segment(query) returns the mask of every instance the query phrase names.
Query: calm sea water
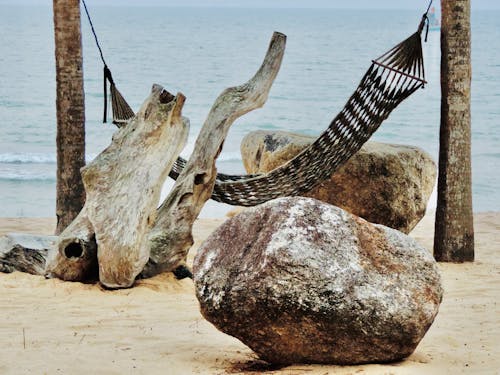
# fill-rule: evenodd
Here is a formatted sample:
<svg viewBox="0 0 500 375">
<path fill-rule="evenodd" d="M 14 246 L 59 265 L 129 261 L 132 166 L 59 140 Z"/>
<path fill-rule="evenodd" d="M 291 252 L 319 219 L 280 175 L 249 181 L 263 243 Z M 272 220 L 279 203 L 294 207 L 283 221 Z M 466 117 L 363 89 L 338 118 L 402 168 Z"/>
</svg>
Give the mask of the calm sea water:
<svg viewBox="0 0 500 375">
<path fill-rule="evenodd" d="M 266 106 L 240 119 L 233 125 L 218 164 L 220 172 L 243 173 L 239 146 L 242 136 L 253 130 L 284 130 L 317 136 L 342 107 L 355 88 L 371 61 L 412 33 L 418 25 L 421 11 L 372 11 L 280 9 L 224 9 L 129 7 L 99 7 L 91 8 L 106 59 L 120 90 L 135 110 L 146 97 L 153 83 L 160 83 L 172 92 L 182 91 L 187 97 L 184 113 L 192 121 L 189 143 L 182 155 L 189 156 L 198 132 L 214 100 L 223 89 L 247 81 L 259 67 L 273 31 L 280 31 L 288 35 L 286 55 Z M 55 142 L 56 130 L 53 28 L 51 7 L 0 6 L 1 43 L 0 55 L 0 216 L 53 216 L 55 209 Z M 474 211 L 500 210 L 499 141 L 500 105 L 500 12 L 478 12 L 473 13 L 473 85 L 472 89 L 473 177 Z M 438 161 L 440 99 L 439 78 L 439 32 L 431 32 L 424 47 L 428 85 L 400 106 L 382 126 L 372 139 L 380 141 L 416 145 L 430 153 Z M 87 154 L 89 161 L 109 143 L 115 127 L 102 124 L 102 66 L 85 18 L 82 18 L 86 101 Z M 212 201 L 204 211 L 203 216 L 220 216 L 229 207 Z M 434 196 L 429 206 L 436 205 Z"/>
</svg>

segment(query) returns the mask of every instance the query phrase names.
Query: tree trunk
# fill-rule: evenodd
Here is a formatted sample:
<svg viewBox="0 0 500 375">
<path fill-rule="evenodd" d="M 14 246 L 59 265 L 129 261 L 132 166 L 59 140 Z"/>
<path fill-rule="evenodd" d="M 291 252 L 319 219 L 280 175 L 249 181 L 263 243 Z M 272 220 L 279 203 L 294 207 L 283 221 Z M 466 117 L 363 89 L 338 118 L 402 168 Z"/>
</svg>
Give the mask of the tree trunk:
<svg viewBox="0 0 500 375">
<path fill-rule="evenodd" d="M 79 0 L 54 0 L 53 5 L 55 40 L 56 75 L 57 85 L 57 97 L 56 101 L 57 113 L 57 180 L 56 207 L 57 223 L 56 234 L 58 234 L 72 222 L 81 210 L 85 201 L 85 192 L 81 176 L 80 170 L 85 164 L 84 94 L 83 81 L 81 32 L 80 25 L 80 11 Z"/>
<path fill-rule="evenodd" d="M 470 0 L 442 0 L 441 53 L 441 87 L 442 93 L 441 112 L 438 190 L 438 201 L 436 214 L 434 252 L 435 258 L 440 261 L 457 262 L 474 261 L 474 239 L 471 184 L 471 126 L 470 103 L 471 69 Z"/>
</svg>

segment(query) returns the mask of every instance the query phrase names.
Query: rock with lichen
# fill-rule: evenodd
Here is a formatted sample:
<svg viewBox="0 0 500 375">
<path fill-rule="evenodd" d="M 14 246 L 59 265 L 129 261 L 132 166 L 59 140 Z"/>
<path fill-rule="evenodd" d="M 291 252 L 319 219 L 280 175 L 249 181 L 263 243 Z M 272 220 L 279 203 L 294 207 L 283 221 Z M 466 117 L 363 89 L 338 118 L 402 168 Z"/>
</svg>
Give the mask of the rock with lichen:
<svg viewBox="0 0 500 375">
<path fill-rule="evenodd" d="M 436 263 L 431 254 L 407 235 L 387 227 L 372 224 L 341 209 L 310 198 L 295 197 L 277 199 L 244 211 L 225 222 L 201 245 L 194 262 L 194 277 L 196 292 L 204 317 L 222 331 L 239 339 L 265 360 L 272 363 L 312 363 L 353 364 L 394 361 L 405 358 L 413 352 L 435 318 L 443 293 Z"/>
</svg>

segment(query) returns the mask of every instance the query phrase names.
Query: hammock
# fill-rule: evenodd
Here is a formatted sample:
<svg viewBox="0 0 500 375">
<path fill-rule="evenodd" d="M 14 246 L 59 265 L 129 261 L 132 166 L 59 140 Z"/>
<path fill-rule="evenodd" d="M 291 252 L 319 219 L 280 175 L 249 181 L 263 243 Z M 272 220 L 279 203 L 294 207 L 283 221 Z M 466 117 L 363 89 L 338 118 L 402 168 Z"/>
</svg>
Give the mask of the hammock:
<svg viewBox="0 0 500 375">
<path fill-rule="evenodd" d="M 229 175 L 218 173 L 211 199 L 232 205 L 253 206 L 280 197 L 297 195 L 308 191 L 323 180 L 329 177 L 362 147 L 381 124 L 398 105 L 426 83 L 421 42 L 421 34 L 426 24 L 428 33 L 429 23 L 427 14 L 432 4 L 432 0 L 420 23 L 417 32 L 372 62 L 357 88 L 338 115 L 334 118 L 327 129 L 307 148 L 283 165 L 265 174 Z M 117 89 L 105 62 L 84 0 L 82 0 L 104 65 L 104 81 L 105 105 L 104 122 L 106 122 L 106 80 L 110 81 L 111 99 L 113 114 L 113 123 L 120 127 L 127 123 L 135 114 Z M 186 160 L 179 157 L 174 164 L 169 176 L 175 180 L 186 166 Z"/>
<path fill-rule="evenodd" d="M 232 205 L 253 206 L 280 197 L 297 195 L 308 191 L 323 180 L 330 177 L 333 172 L 341 166 L 360 149 L 388 116 L 399 104 L 426 83 L 425 76 L 420 35 L 427 20 L 425 13 L 418 31 L 377 59 L 373 61 L 357 88 L 338 115 L 334 118 L 328 128 L 312 144 L 286 163 L 265 174 L 243 175 L 234 175 L 218 174 L 211 199 Z M 178 158 L 169 175 L 175 180 L 187 163 L 184 159 Z"/>
</svg>

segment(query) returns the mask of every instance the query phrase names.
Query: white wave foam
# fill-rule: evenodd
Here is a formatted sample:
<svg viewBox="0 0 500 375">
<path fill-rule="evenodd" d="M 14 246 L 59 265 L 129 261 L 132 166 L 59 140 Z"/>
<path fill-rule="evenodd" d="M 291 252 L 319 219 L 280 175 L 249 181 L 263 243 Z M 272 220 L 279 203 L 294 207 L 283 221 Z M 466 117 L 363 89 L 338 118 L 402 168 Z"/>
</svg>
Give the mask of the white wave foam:
<svg viewBox="0 0 500 375">
<path fill-rule="evenodd" d="M 35 174 L 21 173 L 12 172 L 8 173 L 0 173 L 0 181 L 33 181 L 44 182 L 42 181 L 49 182 L 55 182 L 56 180 L 55 176 L 51 175 L 43 174 Z"/>
<path fill-rule="evenodd" d="M 56 154 L 42 153 L 7 153 L 3 154 L 0 154 L 0 163 L 9 164 L 57 164 L 57 159 Z M 86 163 L 94 159 L 96 155 L 86 155 Z"/>
<path fill-rule="evenodd" d="M 4 154 L 0 154 L 0 163 L 13 164 L 56 164 L 56 154 L 31 153 L 6 153 Z"/>
<path fill-rule="evenodd" d="M 218 158 L 218 161 L 224 162 L 237 161 L 241 161 L 242 159 L 241 154 L 238 152 L 225 152 L 223 151 Z"/>
<path fill-rule="evenodd" d="M 26 181 L 30 182 L 55 181 L 56 173 L 56 169 L 54 164 L 19 164 L 0 163 L 0 181 Z"/>
</svg>

